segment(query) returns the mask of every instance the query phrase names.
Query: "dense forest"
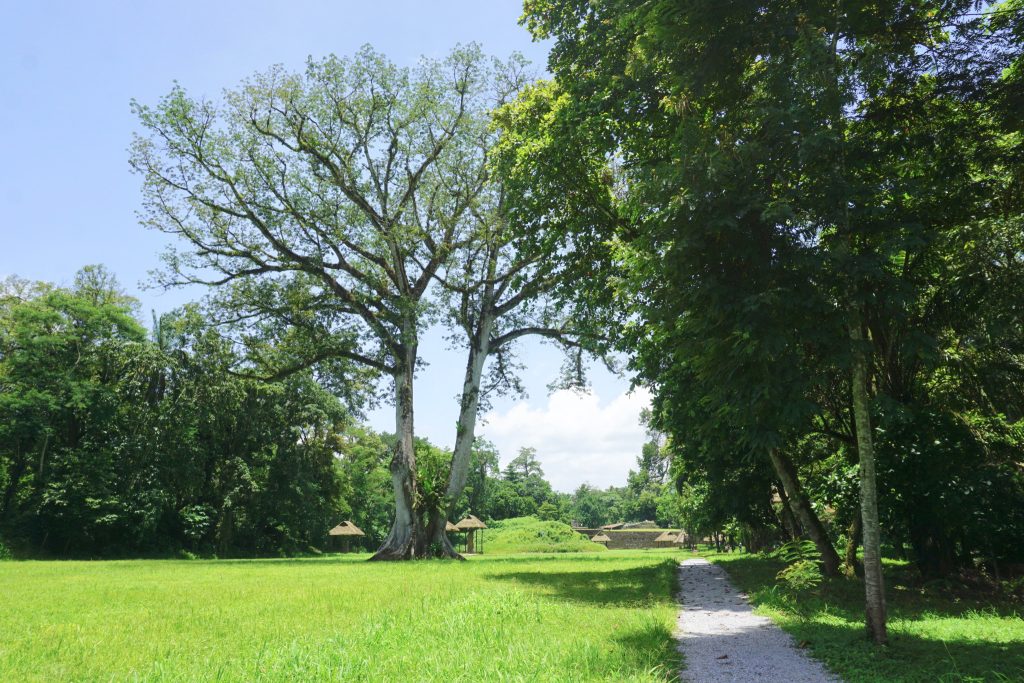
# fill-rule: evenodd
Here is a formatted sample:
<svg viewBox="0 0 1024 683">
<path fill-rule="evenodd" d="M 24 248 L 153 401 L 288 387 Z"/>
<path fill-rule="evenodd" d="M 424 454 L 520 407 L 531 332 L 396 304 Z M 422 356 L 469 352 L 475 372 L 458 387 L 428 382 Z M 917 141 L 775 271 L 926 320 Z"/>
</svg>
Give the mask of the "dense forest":
<svg viewBox="0 0 1024 683">
<path fill-rule="evenodd" d="M 93 265 L 80 271 L 69 288 L 8 278 L 0 290 L 0 539 L 24 557 L 172 556 L 182 554 L 227 557 L 299 554 L 331 549 L 326 531 L 343 519 L 351 519 L 367 533 L 366 546 L 375 549 L 386 537 L 393 515 L 389 464 L 394 447 L 393 434 L 379 434 L 364 426 L 307 371 L 273 383 L 241 374 L 238 352 L 218 334 L 195 305 L 154 319 L 148 330 L 138 318 L 138 303 L 123 293 L 112 273 Z M 454 513 L 472 513 L 488 521 L 523 516 L 595 525 L 620 520 L 657 520 L 668 526 L 677 522 L 674 491 L 668 483 L 666 454 L 653 440 L 645 446 L 627 486 L 600 491 L 585 485 L 573 494 L 555 492 L 545 479 L 536 452 L 526 448 L 501 469 L 497 450 L 484 440 L 475 441 L 467 484 Z M 424 495 L 435 495 L 445 483 L 450 452 L 417 438 L 420 485 Z"/>
<path fill-rule="evenodd" d="M 537 38 L 554 41 L 549 63 L 555 79 L 520 99 L 510 117 L 511 176 L 535 197 L 538 183 L 551 198 L 580 185 L 560 172 L 559 159 L 579 148 L 615 162 L 608 178 L 616 212 L 599 227 L 615 254 L 592 296 L 610 298 L 626 313 L 618 343 L 631 354 L 633 371 L 655 393 L 655 425 L 670 436 L 676 481 L 702 499 L 699 514 L 711 527 L 732 520 L 753 529 L 776 527 L 780 511 L 788 534 L 813 539 L 825 574 L 840 571 L 836 542 L 845 541 L 847 571 L 864 571 L 868 631 L 878 644 L 886 641 L 882 552 L 908 553 L 925 577 L 948 577 L 963 572 L 999 573 L 1024 561 L 1024 164 L 1021 104 L 1024 100 L 1024 6 L 1019 2 L 874 2 L 742 3 L 527 0 L 523 21 Z"/>
</svg>

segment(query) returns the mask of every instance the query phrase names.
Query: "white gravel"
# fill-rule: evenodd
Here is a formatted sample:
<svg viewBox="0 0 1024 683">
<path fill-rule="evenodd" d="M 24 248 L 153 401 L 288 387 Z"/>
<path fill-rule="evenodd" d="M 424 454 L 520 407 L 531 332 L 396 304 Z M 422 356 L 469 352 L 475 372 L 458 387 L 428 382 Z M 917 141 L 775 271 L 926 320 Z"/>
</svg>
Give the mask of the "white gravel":
<svg viewBox="0 0 1024 683">
<path fill-rule="evenodd" d="M 703 559 L 687 559 L 681 565 L 679 571 L 681 610 L 678 622 L 679 649 L 685 658 L 681 680 L 704 683 L 732 681 L 757 681 L 761 683 L 837 683 L 841 680 L 796 646 L 790 636 L 765 617 L 755 615 L 745 596 L 734 588 L 723 569 Z"/>
</svg>

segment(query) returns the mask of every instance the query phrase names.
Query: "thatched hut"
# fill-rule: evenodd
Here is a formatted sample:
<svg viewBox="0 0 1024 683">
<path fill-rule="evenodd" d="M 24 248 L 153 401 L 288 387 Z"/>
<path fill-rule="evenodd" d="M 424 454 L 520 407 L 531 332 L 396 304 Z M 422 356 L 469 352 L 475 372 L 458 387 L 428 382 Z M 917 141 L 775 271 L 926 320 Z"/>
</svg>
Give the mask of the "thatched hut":
<svg viewBox="0 0 1024 683">
<path fill-rule="evenodd" d="M 593 542 L 599 543 L 604 545 L 607 547 L 608 543 L 610 543 L 611 539 L 610 537 L 603 533 L 600 533 L 589 539 Z"/>
<path fill-rule="evenodd" d="M 676 543 L 678 536 L 677 532 L 665 531 L 654 540 L 654 547 L 671 547 Z"/>
<path fill-rule="evenodd" d="M 470 514 L 455 525 L 459 531 L 464 531 L 467 533 L 466 542 L 466 553 L 472 553 L 476 552 L 476 541 L 475 537 L 476 531 L 488 528 L 481 520 Z M 481 553 L 482 551 L 482 541 L 481 543 Z"/>
<path fill-rule="evenodd" d="M 600 526 L 600 529 L 605 530 L 616 530 L 621 529 L 625 526 L 625 522 L 620 522 L 616 523 L 613 523 Z"/>
<path fill-rule="evenodd" d="M 329 536 L 340 537 L 342 546 L 342 552 L 349 552 L 349 546 L 352 537 L 361 537 L 365 536 L 364 532 L 350 521 L 346 520 L 329 531 Z"/>
<path fill-rule="evenodd" d="M 458 532 L 461 530 L 457 526 L 453 524 L 449 521 L 446 521 L 446 527 L 445 529 L 446 533 Z"/>
</svg>

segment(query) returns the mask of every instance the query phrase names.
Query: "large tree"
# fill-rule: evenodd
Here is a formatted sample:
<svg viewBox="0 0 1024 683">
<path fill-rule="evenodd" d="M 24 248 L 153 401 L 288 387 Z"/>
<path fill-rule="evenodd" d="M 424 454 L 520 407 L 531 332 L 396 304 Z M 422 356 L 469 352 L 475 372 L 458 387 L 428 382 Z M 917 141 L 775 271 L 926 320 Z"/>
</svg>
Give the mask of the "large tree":
<svg viewBox="0 0 1024 683">
<path fill-rule="evenodd" d="M 390 467 L 396 507 L 392 528 L 375 558 L 402 559 L 433 553 L 417 484 L 413 421 L 413 385 L 420 332 L 437 312 L 431 289 L 435 277 L 445 272 L 464 241 L 473 238 L 468 219 L 488 176 L 479 139 L 487 127 L 487 111 L 501 100 L 500 86 L 507 80 L 494 78 L 494 66 L 474 47 L 456 50 L 443 60 L 422 59 L 417 69 L 401 69 L 367 47 L 351 60 L 332 57 L 309 63 L 304 74 L 291 74 L 278 67 L 256 76 L 214 103 L 191 98 L 178 86 L 155 107 L 134 105 L 146 132 L 133 144 L 132 165 L 144 176 L 145 224 L 179 238 L 180 247 L 168 254 L 162 282 L 167 285 L 199 283 L 215 287 L 215 304 L 225 322 L 237 324 L 240 338 L 262 361 L 262 373 L 279 377 L 314 364 L 349 387 L 381 375 L 391 380 L 396 416 L 396 445 Z"/>
<path fill-rule="evenodd" d="M 455 554 L 444 534 L 445 514 L 451 515 L 467 480 L 478 412 L 495 392 L 523 392 L 516 375 L 519 368 L 515 353 L 518 340 L 531 336 L 560 346 L 566 358 L 558 386 L 585 387 L 584 354 L 606 357 L 609 307 L 597 306 L 576 287 L 580 279 L 592 277 L 599 253 L 608 254 L 607 246 L 587 239 L 588 232 L 571 228 L 614 220 L 612 193 L 603 179 L 608 164 L 591 146 L 566 137 L 549 137 L 540 144 L 532 135 L 557 105 L 557 94 L 550 83 L 526 84 L 522 70 L 507 70 L 501 91 L 509 98 L 494 113 L 493 122 L 479 142 L 481 153 L 487 160 L 488 182 L 472 208 L 472 238 L 465 241 L 460 253 L 461 265 L 444 273 L 440 278 L 447 293 L 448 314 L 458 344 L 466 347 L 467 359 L 446 497 L 432 520 L 429 533 L 451 556 Z M 537 176 L 557 176 L 566 179 L 561 192 L 552 192 L 552 185 L 535 183 Z M 587 260 L 575 258 L 585 251 Z"/>
<path fill-rule="evenodd" d="M 530 0 L 524 20 L 539 38 L 555 38 L 550 67 L 575 104 L 570 119 L 603 126 L 605 152 L 621 157 L 628 176 L 627 204 L 636 226 L 619 233 L 629 307 L 636 314 L 626 338 L 638 351 L 637 370 L 657 388 L 659 413 L 672 433 L 704 434 L 707 446 L 726 428 L 737 437 L 734 448 L 771 461 L 788 488 L 782 450 L 810 431 L 827 429 L 821 398 L 836 386 L 844 391 L 844 418 L 860 464 L 868 632 L 877 643 L 886 641 L 871 413 L 899 340 L 877 338 L 885 316 L 912 300 L 899 274 L 916 265 L 911 255 L 939 231 L 968 218 L 962 211 L 1006 219 L 1020 208 L 979 199 L 989 182 L 982 159 L 988 154 L 995 166 L 1015 163 L 1013 123 L 994 135 L 988 124 L 1009 101 L 1019 102 L 1019 6 L 1007 5 L 988 21 L 979 2 L 860 2 L 748 3 Z M 964 113 L 982 123 L 971 131 L 958 122 Z"/>
</svg>

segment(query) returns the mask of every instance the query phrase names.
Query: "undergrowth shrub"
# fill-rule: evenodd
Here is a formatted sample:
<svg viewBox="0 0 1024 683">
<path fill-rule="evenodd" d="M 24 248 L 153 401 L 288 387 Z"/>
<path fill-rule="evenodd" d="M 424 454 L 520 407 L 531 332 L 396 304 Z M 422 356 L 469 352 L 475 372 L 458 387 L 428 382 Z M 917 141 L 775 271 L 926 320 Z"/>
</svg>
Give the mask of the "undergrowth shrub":
<svg viewBox="0 0 1024 683">
<path fill-rule="evenodd" d="M 819 587 L 822 581 L 821 566 L 821 556 L 814 543 L 809 540 L 797 540 L 788 542 L 775 551 L 772 556 L 787 563 L 785 567 L 777 573 L 776 578 L 779 583 L 776 588 L 782 591 L 785 605 L 795 613 L 806 618 L 809 613 L 809 594 Z"/>
</svg>

